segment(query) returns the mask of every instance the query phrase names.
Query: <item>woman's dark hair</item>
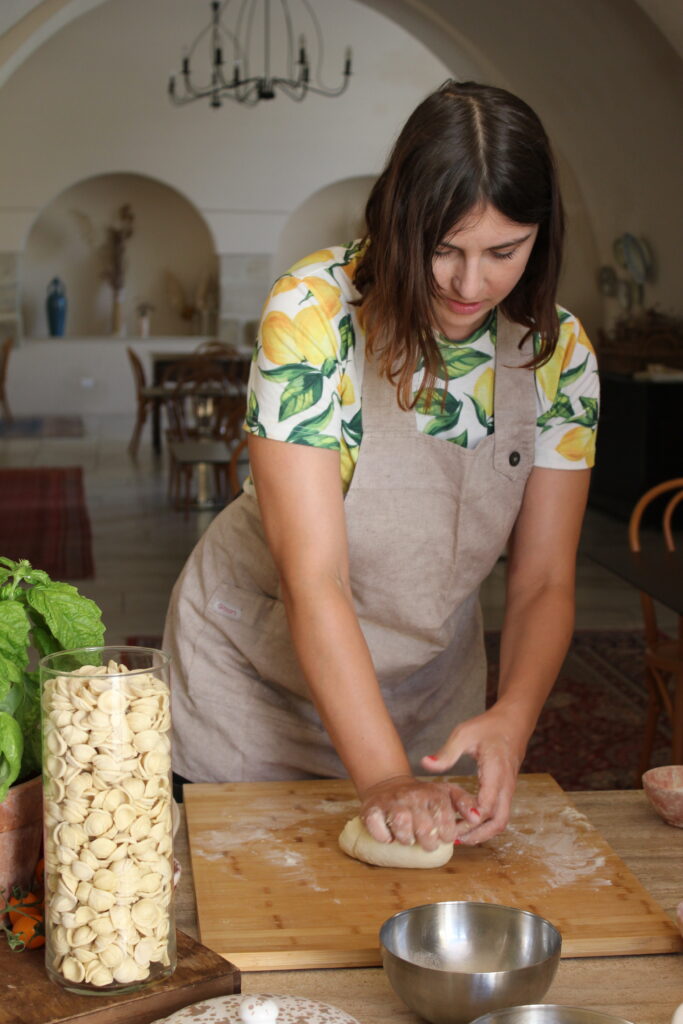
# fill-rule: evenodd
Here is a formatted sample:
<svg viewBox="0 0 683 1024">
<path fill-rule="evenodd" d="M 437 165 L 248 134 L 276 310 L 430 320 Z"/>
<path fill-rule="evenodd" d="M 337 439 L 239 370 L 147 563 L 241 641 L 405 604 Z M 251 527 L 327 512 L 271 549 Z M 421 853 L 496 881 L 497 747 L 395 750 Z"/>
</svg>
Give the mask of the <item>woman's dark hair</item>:
<svg viewBox="0 0 683 1024">
<path fill-rule="evenodd" d="M 397 385 L 399 402 L 405 409 L 415 404 L 412 392 L 413 371 L 422 356 L 426 370 L 422 389 L 432 387 L 442 360 L 433 333 L 436 286 L 431 266 L 436 248 L 477 204 L 490 204 L 507 218 L 520 224 L 539 225 L 537 237 L 522 277 L 500 306 L 506 317 L 540 334 L 540 344 L 529 366 L 541 365 L 553 355 L 560 332 L 555 300 L 563 246 L 564 218 L 555 164 L 547 135 L 538 117 L 526 103 L 505 90 L 471 82 L 460 83 L 449 80 L 417 107 L 403 128 L 367 202 L 365 246 L 354 276 L 369 351 L 377 356 L 380 371 Z"/>
</svg>

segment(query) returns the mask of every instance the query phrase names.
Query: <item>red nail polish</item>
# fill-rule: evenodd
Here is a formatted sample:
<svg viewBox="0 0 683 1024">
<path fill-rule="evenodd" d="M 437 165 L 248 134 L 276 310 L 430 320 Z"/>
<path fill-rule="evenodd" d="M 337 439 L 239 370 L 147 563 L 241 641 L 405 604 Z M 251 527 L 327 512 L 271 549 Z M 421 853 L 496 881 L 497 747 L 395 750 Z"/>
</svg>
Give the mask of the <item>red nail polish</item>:
<svg viewBox="0 0 683 1024">
<path fill-rule="evenodd" d="M 454 845 L 462 845 L 461 840 L 457 839 L 454 840 Z"/>
<path fill-rule="evenodd" d="M 476 816 L 481 816 L 481 812 L 476 808 L 472 808 L 472 813 L 478 815 Z"/>
<path fill-rule="evenodd" d="M 429 760 L 434 760 L 432 761 L 438 760 L 438 759 L 437 755 L 426 755 L 426 759 Z"/>
</svg>

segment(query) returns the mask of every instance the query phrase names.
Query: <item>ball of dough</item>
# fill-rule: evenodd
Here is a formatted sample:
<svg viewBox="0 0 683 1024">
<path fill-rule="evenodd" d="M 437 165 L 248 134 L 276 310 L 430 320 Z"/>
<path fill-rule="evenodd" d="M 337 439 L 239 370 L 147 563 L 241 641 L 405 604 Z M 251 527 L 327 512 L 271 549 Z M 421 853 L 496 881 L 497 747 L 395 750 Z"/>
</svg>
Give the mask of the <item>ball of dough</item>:
<svg viewBox="0 0 683 1024">
<path fill-rule="evenodd" d="M 408 868 L 430 868 L 443 866 L 450 860 L 454 847 L 454 843 L 441 843 L 434 851 L 427 851 L 418 844 L 408 846 L 398 842 L 384 843 L 378 841 L 368 832 L 359 817 L 355 817 L 346 824 L 339 837 L 339 844 L 343 852 L 353 858 L 378 866 Z"/>
</svg>

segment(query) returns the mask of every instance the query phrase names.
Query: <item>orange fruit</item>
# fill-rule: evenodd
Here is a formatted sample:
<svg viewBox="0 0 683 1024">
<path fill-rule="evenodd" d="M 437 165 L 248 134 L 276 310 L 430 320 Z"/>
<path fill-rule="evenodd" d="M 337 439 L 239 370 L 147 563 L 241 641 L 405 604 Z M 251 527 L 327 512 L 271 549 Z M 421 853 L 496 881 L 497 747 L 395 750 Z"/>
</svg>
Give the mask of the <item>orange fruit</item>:
<svg viewBox="0 0 683 1024">
<path fill-rule="evenodd" d="M 27 916 L 21 916 L 13 923 L 12 934 L 23 942 L 24 948 L 31 949 L 39 948 L 45 944 L 44 927 L 42 917 L 39 919 Z"/>
<path fill-rule="evenodd" d="M 43 915 L 43 902 L 38 896 L 31 892 L 18 895 L 12 894 L 7 901 L 9 909 L 8 913 L 11 924 L 13 928 L 17 921 L 25 917 L 36 920 L 42 921 Z"/>
</svg>

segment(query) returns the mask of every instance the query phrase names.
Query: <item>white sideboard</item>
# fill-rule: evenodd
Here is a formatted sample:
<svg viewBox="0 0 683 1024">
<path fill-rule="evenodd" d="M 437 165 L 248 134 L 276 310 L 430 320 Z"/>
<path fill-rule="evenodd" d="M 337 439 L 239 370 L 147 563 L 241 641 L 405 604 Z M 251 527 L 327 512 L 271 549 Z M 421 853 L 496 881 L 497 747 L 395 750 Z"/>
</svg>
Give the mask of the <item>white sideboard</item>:
<svg viewBox="0 0 683 1024">
<path fill-rule="evenodd" d="M 130 345 L 141 358 L 149 381 L 151 374 L 150 353 L 155 352 L 189 353 L 206 339 L 198 336 L 158 337 L 146 338 L 118 338 L 112 337 L 23 339 L 18 348 L 12 349 L 8 368 L 7 393 L 14 416 L 87 414 L 107 416 L 119 414 L 134 414 L 136 408 L 134 380 L 126 349 Z"/>
</svg>

